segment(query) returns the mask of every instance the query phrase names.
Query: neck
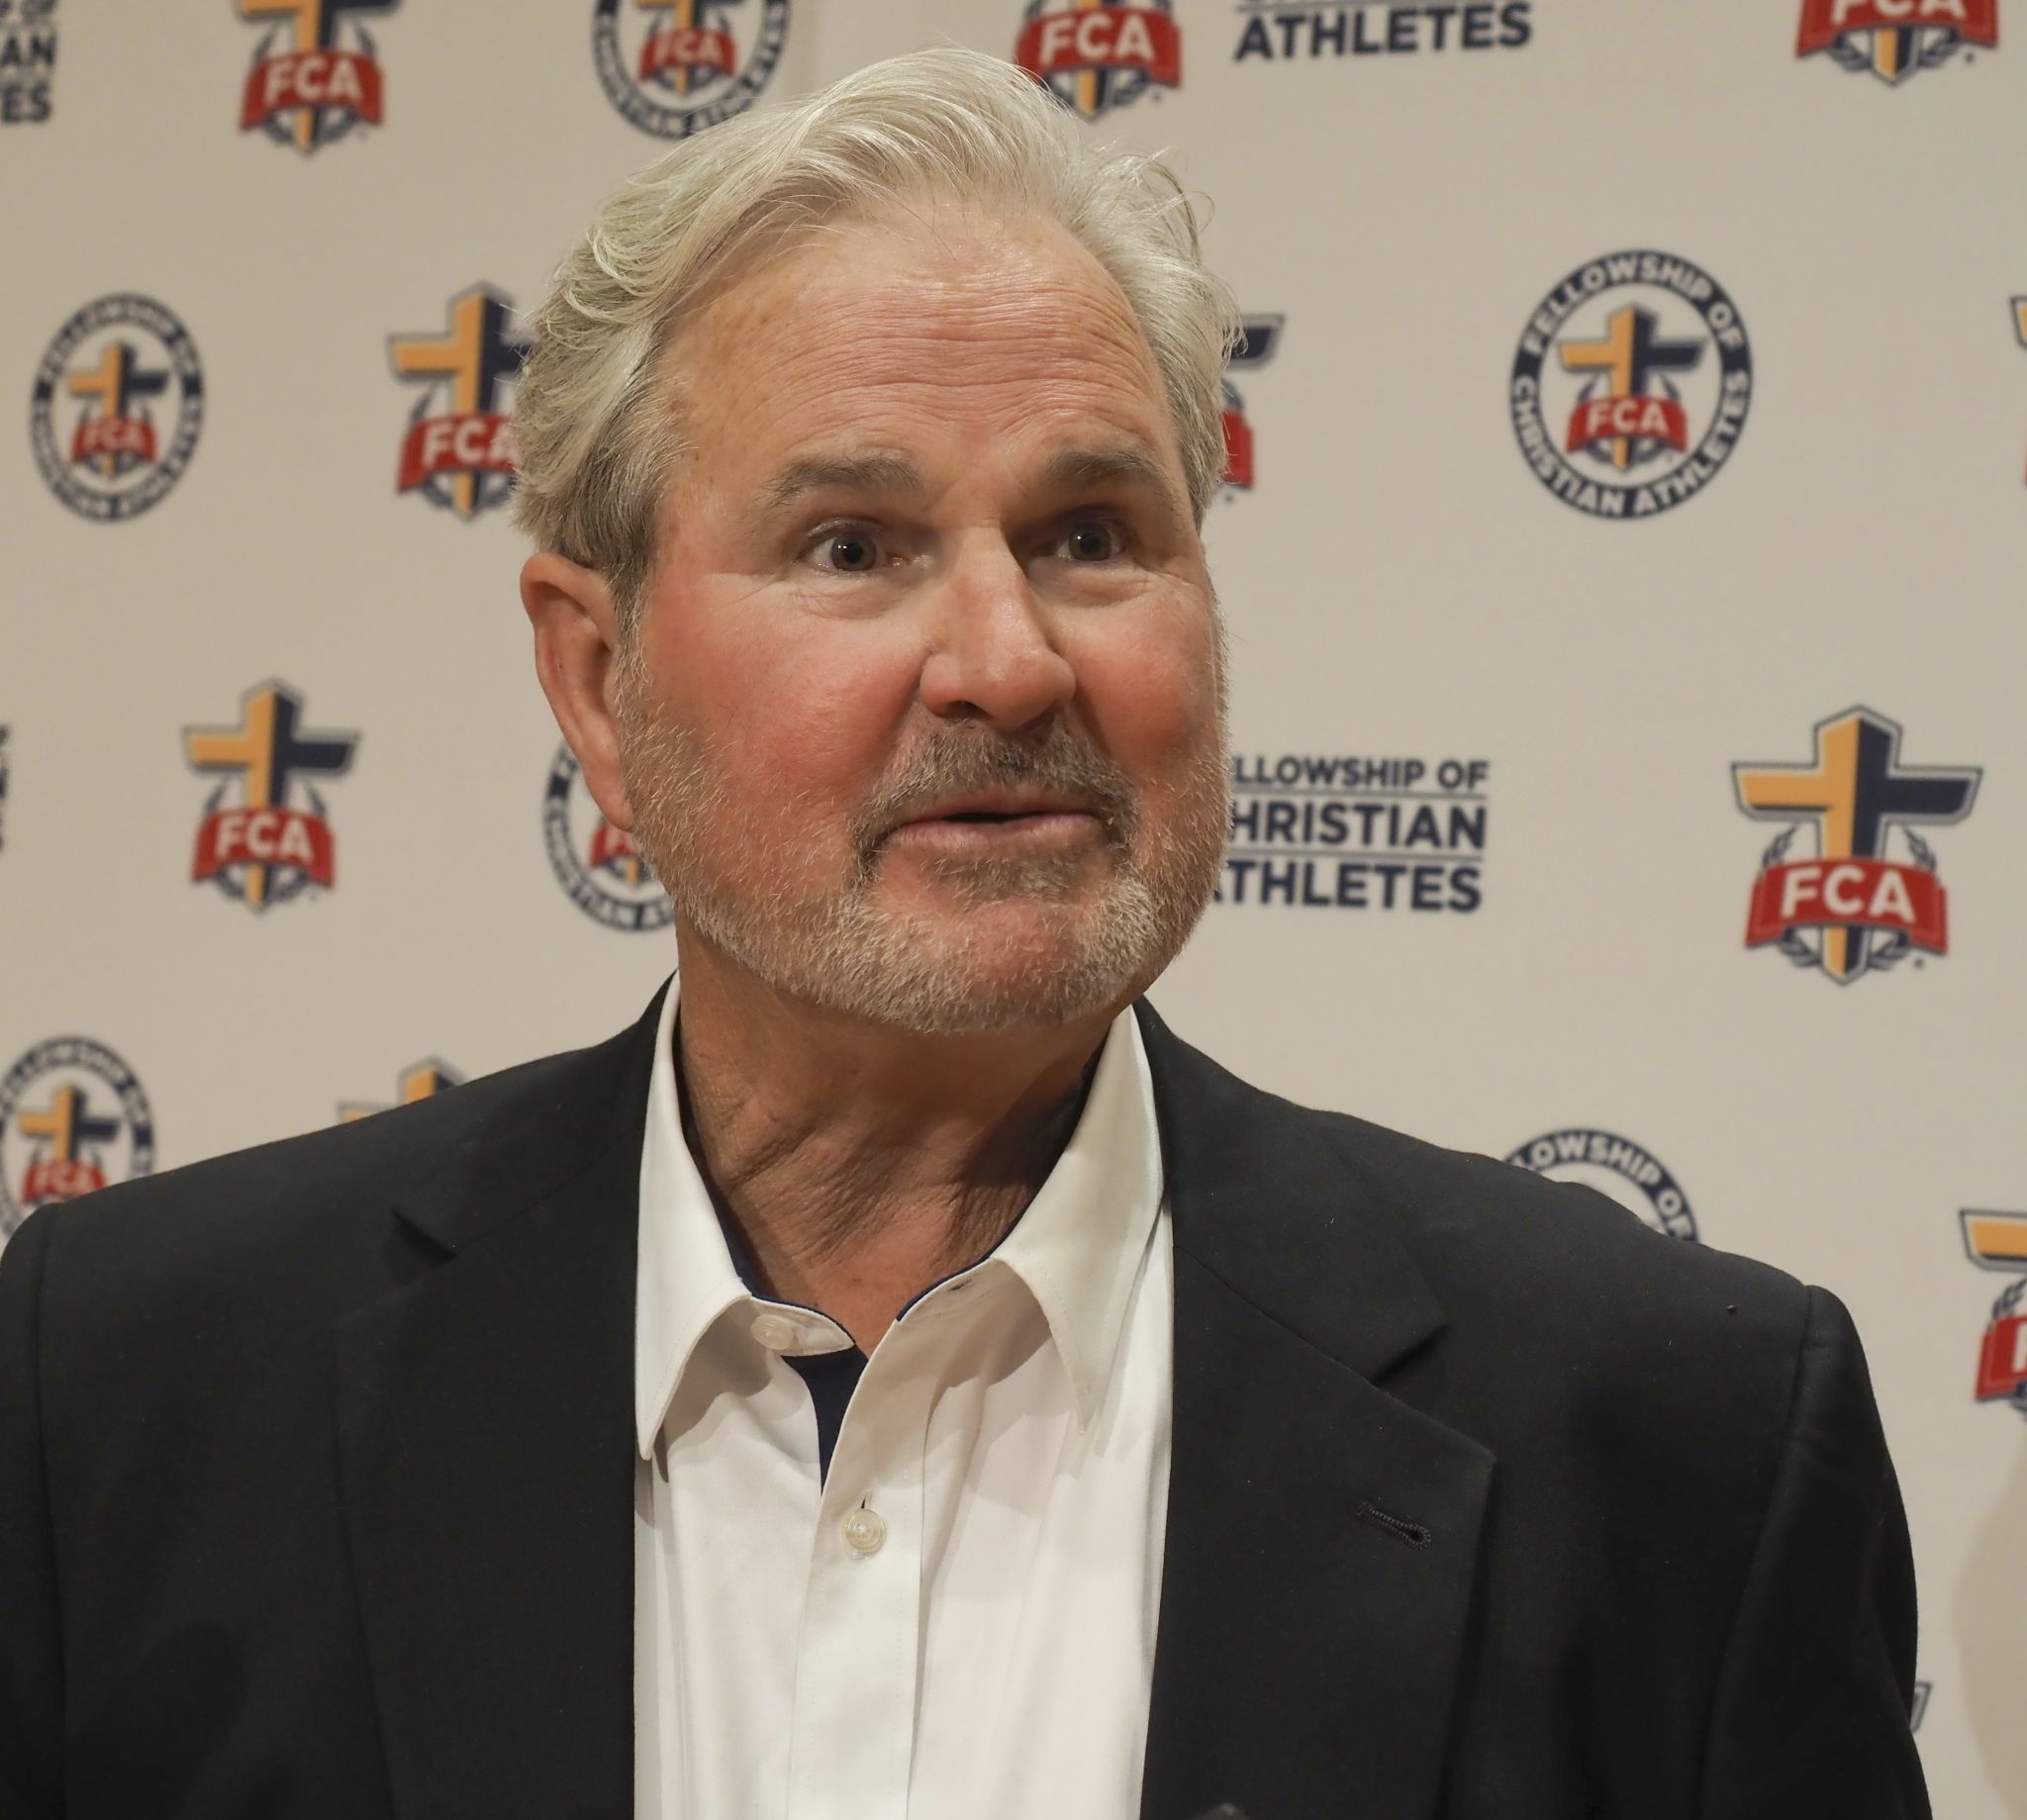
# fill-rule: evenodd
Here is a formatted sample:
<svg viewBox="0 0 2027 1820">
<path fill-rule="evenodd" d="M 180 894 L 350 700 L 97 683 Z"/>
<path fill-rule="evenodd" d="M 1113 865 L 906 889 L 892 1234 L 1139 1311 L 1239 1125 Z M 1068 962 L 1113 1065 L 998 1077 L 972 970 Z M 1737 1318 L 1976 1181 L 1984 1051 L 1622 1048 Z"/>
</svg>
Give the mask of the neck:
<svg viewBox="0 0 2027 1820">
<path fill-rule="evenodd" d="M 1068 1024 L 953 1036 L 925 1035 L 838 1015 L 774 993 L 684 930 L 679 933 L 681 1003 L 677 1058 L 684 1095 L 686 1135 L 705 1178 L 744 1243 L 767 1292 L 830 1314 L 869 1353 L 901 1308 L 941 1278 L 986 1254 L 1006 1235 L 1047 1176 L 1074 1127 L 1092 1068 L 1116 1006 Z"/>
</svg>

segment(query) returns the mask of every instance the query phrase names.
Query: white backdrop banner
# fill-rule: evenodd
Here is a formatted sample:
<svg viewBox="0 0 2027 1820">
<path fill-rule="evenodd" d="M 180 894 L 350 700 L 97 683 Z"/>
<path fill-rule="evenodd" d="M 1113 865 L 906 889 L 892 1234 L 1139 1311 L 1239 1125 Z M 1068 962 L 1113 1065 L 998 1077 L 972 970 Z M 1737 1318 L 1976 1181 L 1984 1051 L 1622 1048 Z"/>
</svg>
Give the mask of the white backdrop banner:
<svg viewBox="0 0 2027 1820">
<path fill-rule="evenodd" d="M 634 1015 L 674 959 L 667 902 L 627 839 L 602 822 L 532 682 L 507 514 L 524 316 L 602 193 L 675 140 L 891 53 L 953 40 L 1023 61 L 1097 136 L 1167 152 L 1213 209 L 1207 244 L 1248 316 L 1226 386 L 1227 482 L 1206 532 L 1233 636 L 1234 826 L 1220 900 L 1155 999 L 1184 1033 L 1265 1087 L 1604 1189 L 1676 1238 L 1750 1253 L 1837 1291 L 1860 1320 L 1910 1510 L 1923 1598 L 1921 1744 L 1939 1814 L 1970 1820 L 2027 1812 L 2022 1635 L 2027 1632 L 2027 966 L 2014 942 L 2027 918 L 2027 0 L 225 0 L 130 7 L 0 3 L 0 181 L 11 249 L 0 356 L 17 423 L 0 440 L 8 569 L 0 629 L 0 1239 L 40 1202 L 454 1087 L 459 1079 L 607 1034 Z"/>
</svg>

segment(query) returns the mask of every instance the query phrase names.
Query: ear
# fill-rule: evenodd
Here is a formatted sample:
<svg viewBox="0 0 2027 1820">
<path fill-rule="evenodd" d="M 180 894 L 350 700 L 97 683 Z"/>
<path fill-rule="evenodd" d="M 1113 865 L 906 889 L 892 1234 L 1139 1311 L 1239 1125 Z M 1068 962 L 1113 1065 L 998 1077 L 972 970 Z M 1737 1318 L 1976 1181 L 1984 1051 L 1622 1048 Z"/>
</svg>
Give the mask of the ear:
<svg viewBox="0 0 2027 1820">
<path fill-rule="evenodd" d="M 521 596 L 533 631 L 536 674 L 560 729 L 580 764 L 586 787 L 609 823 L 631 831 L 631 813 L 622 780 L 618 754 L 618 732 L 611 702 L 620 637 L 619 617 L 606 581 L 599 573 L 546 550 L 529 557 L 521 573 Z"/>
</svg>

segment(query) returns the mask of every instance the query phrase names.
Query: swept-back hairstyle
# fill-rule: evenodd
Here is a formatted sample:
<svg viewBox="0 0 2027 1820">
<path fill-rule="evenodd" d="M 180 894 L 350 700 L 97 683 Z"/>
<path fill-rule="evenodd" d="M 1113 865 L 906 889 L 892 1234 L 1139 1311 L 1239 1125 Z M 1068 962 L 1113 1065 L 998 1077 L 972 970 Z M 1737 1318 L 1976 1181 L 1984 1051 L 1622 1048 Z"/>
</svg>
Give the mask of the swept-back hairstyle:
<svg viewBox="0 0 2027 1820">
<path fill-rule="evenodd" d="M 661 351 L 704 287 L 734 272 L 740 259 L 797 232 L 867 214 L 891 203 L 942 197 L 1044 218 L 1066 230 L 1117 283 L 1147 339 L 1177 431 L 1192 501 L 1200 523 L 1223 468 L 1220 378 L 1239 321 L 1229 293 L 1202 265 L 1197 215 L 1172 172 L 1156 158 L 1091 147 L 1076 120 L 1021 70 L 981 52 L 937 48 L 876 63 L 797 102 L 740 115 L 679 144 L 627 182 L 601 206 L 538 312 L 515 406 L 520 457 L 515 519 L 538 543 L 602 573 L 629 626 L 652 569 L 662 488 L 684 446 L 681 405 L 659 373 Z"/>
</svg>

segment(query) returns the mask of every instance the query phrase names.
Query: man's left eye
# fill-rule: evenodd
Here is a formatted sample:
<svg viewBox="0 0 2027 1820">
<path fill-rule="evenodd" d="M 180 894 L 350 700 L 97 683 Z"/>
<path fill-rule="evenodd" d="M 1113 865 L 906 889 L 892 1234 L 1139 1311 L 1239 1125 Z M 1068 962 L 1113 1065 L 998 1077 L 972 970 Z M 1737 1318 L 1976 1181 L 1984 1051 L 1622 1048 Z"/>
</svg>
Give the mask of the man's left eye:
<svg viewBox="0 0 2027 1820">
<path fill-rule="evenodd" d="M 884 554 L 877 538 L 868 530 L 855 527 L 847 527 L 824 532 L 812 552 L 820 567 L 842 573 L 855 574 L 869 573 L 881 566 Z"/>
<path fill-rule="evenodd" d="M 1057 548 L 1073 562 L 1090 563 L 1111 560 L 1122 552 L 1123 540 L 1116 527 L 1103 520 L 1079 521 L 1068 527 L 1059 540 Z"/>
</svg>

